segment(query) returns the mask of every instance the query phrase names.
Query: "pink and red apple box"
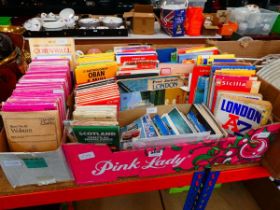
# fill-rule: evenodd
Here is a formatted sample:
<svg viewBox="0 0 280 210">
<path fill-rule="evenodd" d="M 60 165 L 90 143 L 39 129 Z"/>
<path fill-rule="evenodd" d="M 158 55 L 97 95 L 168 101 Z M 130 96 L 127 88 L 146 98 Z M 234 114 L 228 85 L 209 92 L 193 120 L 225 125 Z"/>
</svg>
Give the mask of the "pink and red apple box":
<svg viewBox="0 0 280 210">
<path fill-rule="evenodd" d="M 280 123 L 276 123 L 251 131 L 243 137 L 230 137 L 219 140 L 207 140 L 171 146 L 127 151 L 111 152 L 108 146 L 104 145 L 82 144 L 67 144 L 63 145 L 64 152 L 74 175 L 77 184 L 96 183 L 114 181 L 119 178 L 126 177 L 137 176 L 141 177 L 168 174 L 185 170 L 197 170 L 202 169 L 207 166 L 211 166 L 221 164 L 227 164 L 231 165 L 256 162 L 260 161 L 262 157 L 267 150 L 274 135 L 280 131 Z"/>
</svg>

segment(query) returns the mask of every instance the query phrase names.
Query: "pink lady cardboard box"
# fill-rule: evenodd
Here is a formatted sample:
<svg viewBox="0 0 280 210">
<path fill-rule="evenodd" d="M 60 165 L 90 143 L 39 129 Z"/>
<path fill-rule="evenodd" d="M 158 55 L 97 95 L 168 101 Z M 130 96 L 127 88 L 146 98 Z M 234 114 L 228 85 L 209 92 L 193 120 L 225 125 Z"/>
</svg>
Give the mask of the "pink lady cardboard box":
<svg viewBox="0 0 280 210">
<path fill-rule="evenodd" d="M 256 130 L 252 130 L 243 137 L 230 137 L 218 140 L 204 140 L 194 143 L 188 143 L 177 145 L 161 147 L 155 147 L 136 150 L 113 152 L 105 145 L 81 144 L 67 144 L 63 145 L 64 152 L 74 175 L 77 184 L 96 183 L 115 181 L 120 178 L 135 176 L 141 177 L 168 174 L 183 171 L 197 170 L 207 166 L 211 166 L 221 164 L 237 164 L 257 162 L 260 161 L 263 155 L 267 150 L 273 138 L 278 132 L 280 128 L 280 123 L 266 126 Z"/>
</svg>

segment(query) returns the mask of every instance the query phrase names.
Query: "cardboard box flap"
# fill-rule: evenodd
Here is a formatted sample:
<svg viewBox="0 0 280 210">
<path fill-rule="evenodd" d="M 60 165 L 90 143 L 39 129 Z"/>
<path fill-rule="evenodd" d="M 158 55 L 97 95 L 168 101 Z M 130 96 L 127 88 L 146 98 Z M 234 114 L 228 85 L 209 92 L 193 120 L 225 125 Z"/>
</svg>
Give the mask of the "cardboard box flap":
<svg viewBox="0 0 280 210">
<path fill-rule="evenodd" d="M 134 11 L 133 10 L 129 12 L 124 12 L 123 17 L 123 18 L 127 19 L 125 18 L 130 18 L 134 16 Z"/>
<path fill-rule="evenodd" d="M 135 4 L 134 7 L 134 11 L 140 13 L 153 13 L 153 9 L 152 5 Z"/>
<path fill-rule="evenodd" d="M 215 30 L 213 29 L 217 30 L 220 29 L 218 28 L 220 27 L 213 25 L 209 26 L 204 26 L 204 28 L 210 30 Z"/>
<path fill-rule="evenodd" d="M 148 18 L 155 18 L 155 15 L 152 13 L 141 13 L 135 12 L 133 16 L 133 17 Z"/>
</svg>

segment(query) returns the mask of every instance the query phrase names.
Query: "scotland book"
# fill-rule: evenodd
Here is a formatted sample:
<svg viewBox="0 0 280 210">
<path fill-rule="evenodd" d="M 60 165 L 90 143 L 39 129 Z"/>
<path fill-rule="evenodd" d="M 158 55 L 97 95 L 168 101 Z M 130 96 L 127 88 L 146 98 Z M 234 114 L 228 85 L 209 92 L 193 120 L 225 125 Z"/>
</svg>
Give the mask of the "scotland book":
<svg viewBox="0 0 280 210">
<path fill-rule="evenodd" d="M 107 145 L 118 147 L 119 145 L 119 135 L 120 131 L 119 126 L 73 126 L 73 131 L 79 143 L 88 143 L 105 144 L 109 144 Z"/>
</svg>

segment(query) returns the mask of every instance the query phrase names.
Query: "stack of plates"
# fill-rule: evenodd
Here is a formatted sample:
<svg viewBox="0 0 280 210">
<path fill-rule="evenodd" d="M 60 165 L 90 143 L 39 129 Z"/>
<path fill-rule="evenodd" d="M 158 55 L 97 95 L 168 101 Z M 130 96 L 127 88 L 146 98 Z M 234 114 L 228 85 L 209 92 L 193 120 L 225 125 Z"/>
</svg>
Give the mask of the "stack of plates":
<svg viewBox="0 0 280 210">
<path fill-rule="evenodd" d="M 63 30 L 65 28 L 65 24 L 60 18 L 58 21 L 48 22 L 44 22 L 43 24 L 43 28 L 47 31 L 56 31 Z"/>
<path fill-rule="evenodd" d="M 262 79 L 274 86 L 278 89 L 280 90 L 280 59 L 278 59 L 266 65 L 261 69 L 257 72 L 257 75 Z"/>
</svg>

